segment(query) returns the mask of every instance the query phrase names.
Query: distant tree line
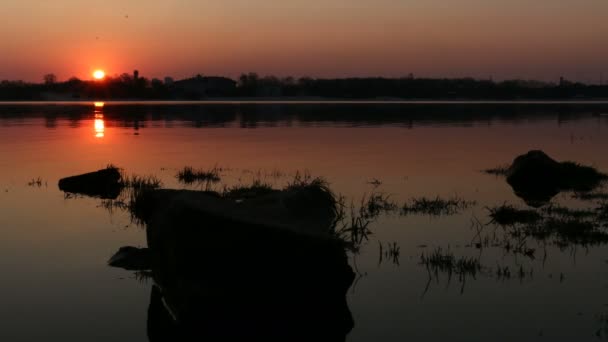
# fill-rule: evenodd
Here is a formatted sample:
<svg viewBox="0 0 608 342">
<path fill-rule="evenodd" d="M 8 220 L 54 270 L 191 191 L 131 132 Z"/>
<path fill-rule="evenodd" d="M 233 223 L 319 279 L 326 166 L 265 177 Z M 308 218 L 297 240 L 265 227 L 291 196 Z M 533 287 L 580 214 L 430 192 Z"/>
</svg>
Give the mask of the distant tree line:
<svg viewBox="0 0 608 342">
<path fill-rule="evenodd" d="M 0 81 L 0 100 L 38 100 L 73 99 L 75 100 L 82 99 L 159 99 L 170 98 L 170 92 L 165 83 L 157 79 L 150 80 L 146 78 L 125 73 L 116 77 L 108 77 L 100 81 L 85 81 L 74 77 L 64 82 L 58 82 L 57 77 L 53 74 L 48 74 L 43 76 L 43 83 L 28 83 L 21 81 Z"/>
<path fill-rule="evenodd" d="M 412 75 L 400 78 L 352 78 L 330 79 L 304 77 L 302 78 L 266 76 L 262 77 L 255 73 L 242 74 L 237 80 L 221 77 L 211 77 L 199 75 L 188 79 L 173 81 L 170 77 L 163 80 L 141 77 L 137 71 L 132 74 L 124 74 L 99 81 L 88 81 L 72 78 L 60 83 L 54 74 L 43 75 L 42 83 L 28 83 L 20 81 L 0 81 L 0 100 L 134 99 L 167 100 L 219 98 L 304 98 L 361 99 L 386 99 L 457 100 L 461 99 L 488 100 L 545 99 L 551 100 L 588 99 L 608 98 L 608 85 L 590 85 L 561 79 L 559 83 L 523 80 L 492 81 L 469 78 L 442 79 L 432 78 L 416 78 Z"/>
<path fill-rule="evenodd" d="M 531 80 L 509 80 L 497 82 L 490 80 L 479 80 L 471 78 L 442 79 L 405 77 L 401 78 L 362 78 L 316 79 L 307 77 L 296 79 L 292 77 L 280 78 L 272 76 L 260 77 L 254 73 L 241 75 L 238 81 L 237 92 L 239 96 L 252 97 L 273 97 L 277 96 L 290 97 L 298 97 L 303 96 L 314 97 L 354 99 L 394 98 L 400 99 L 543 99 L 608 98 L 608 85 L 588 85 L 561 79 L 558 84 Z"/>
</svg>

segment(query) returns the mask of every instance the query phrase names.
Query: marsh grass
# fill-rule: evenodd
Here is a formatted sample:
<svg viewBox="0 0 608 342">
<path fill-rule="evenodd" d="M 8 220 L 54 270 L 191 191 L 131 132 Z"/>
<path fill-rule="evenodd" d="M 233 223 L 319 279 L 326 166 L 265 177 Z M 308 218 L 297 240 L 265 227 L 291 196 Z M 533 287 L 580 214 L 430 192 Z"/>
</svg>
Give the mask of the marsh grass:
<svg viewBox="0 0 608 342">
<path fill-rule="evenodd" d="M 124 197 L 123 203 L 126 203 L 126 206 L 130 214 L 131 222 L 143 227 L 142 214 L 146 199 L 146 193 L 153 190 L 158 189 L 162 187 L 162 183 L 159 179 L 152 175 L 143 177 L 134 175 L 127 179 L 126 185 L 128 183 L 127 191 Z"/>
<path fill-rule="evenodd" d="M 244 184 L 235 185 L 231 187 L 225 187 L 221 193 L 222 197 L 234 199 L 245 199 L 273 193 L 277 192 L 279 190 L 274 189 L 272 185 L 263 181 L 259 179 L 255 179 L 251 184 L 244 185 Z"/>
<path fill-rule="evenodd" d="M 482 170 L 483 173 L 499 176 L 506 176 L 510 168 L 510 165 L 503 165 L 493 168 Z"/>
<path fill-rule="evenodd" d="M 449 274 L 455 273 L 462 276 L 469 275 L 475 277 L 477 273 L 481 271 L 482 268 L 479 260 L 471 257 L 462 257 L 458 258 L 448 249 L 444 251 L 441 247 L 438 247 L 429 254 L 422 253 L 420 259 L 420 263 L 426 266 L 429 271 L 435 272 L 445 272 Z"/>
<path fill-rule="evenodd" d="M 144 176 L 134 175 L 130 176 L 126 176 L 122 175 L 122 183 L 124 187 L 132 189 L 159 189 L 162 185 L 162 181 L 158 178 L 152 175 Z"/>
<path fill-rule="evenodd" d="M 608 233 L 599 228 L 596 223 L 589 221 L 570 218 L 548 218 L 539 224 L 526 227 L 527 233 L 540 240 L 545 240 L 553 237 L 557 245 L 565 247 L 573 244 L 587 246 L 608 243 Z"/>
<path fill-rule="evenodd" d="M 214 183 L 220 182 L 221 178 L 219 173 L 223 170 L 216 166 L 208 170 L 200 169 L 195 169 L 191 166 L 187 166 L 177 172 L 176 178 L 181 182 L 188 185 L 195 183 L 203 183 L 207 182 Z"/>
<path fill-rule="evenodd" d="M 107 168 L 115 168 L 120 170 L 121 178 L 120 182 L 122 189 L 119 195 L 116 199 L 110 199 L 102 200 L 99 206 L 105 209 L 111 214 L 113 214 L 115 210 L 128 211 L 132 222 L 140 226 L 144 224 L 139 218 L 138 214 L 141 210 L 142 202 L 144 199 L 143 193 L 147 191 L 161 188 L 163 184 L 160 179 L 153 175 L 142 176 L 138 175 L 127 175 L 121 170 L 110 164 Z"/>
<path fill-rule="evenodd" d="M 117 208 L 118 210 L 125 211 L 129 209 L 129 205 L 122 200 L 118 199 L 102 199 L 99 206 L 107 211 L 112 215 Z"/>
<path fill-rule="evenodd" d="M 603 184 L 608 180 L 608 175 L 601 172 L 592 166 L 588 166 L 569 161 L 560 163 L 563 177 L 562 189 L 583 192 L 591 191 Z"/>
<path fill-rule="evenodd" d="M 579 219 L 583 219 L 594 218 L 597 214 L 596 210 L 586 209 L 572 209 L 567 207 L 555 205 L 550 205 L 540 210 L 544 213 L 549 216 L 555 216 L 564 218 Z"/>
<path fill-rule="evenodd" d="M 366 219 L 374 219 L 383 214 L 394 212 L 398 209 L 398 205 L 390 199 L 390 195 L 382 193 L 371 193 L 368 198 L 365 194 L 362 198 L 360 207 L 358 215 Z"/>
<path fill-rule="evenodd" d="M 307 172 L 302 173 L 298 171 L 295 174 L 293 179 L 287 183 L 285 190 L 290 191 L 298 190 L 306 188 L 315 188 L 324 192 L 331 194 L 334 196 L 332 192 L 329 187 L 329 183 L 325 179 L 321 177 L 313 177 Z"/>
<path fill-rule="evenodd" d="M 350 209 L 350 214 L 347 214 L 345 202 L 345 198 L 341 195 L 337 197 L 336 206 L 336 216 L 330 228 L 330 234 L 335 238 L 345 242 L 348 248 L 352 251 L 356 253 L 360 250 L 361 245 L 368 240 L 372 232 L 369 227 L 373 220 L 361 216 L 361 208 L 356 209 L 354 203 L 351 202 Z"/>
<path fill-rule="evenodd" d="M 434 198 L 421 197 L 419 198 L 413 198 L 408 202 L 403 205 L 401 212 L 403 215 L 414 214 L 423 214 L 431 216 L 454 215 L 476 204 L 476 201 L 468 201 L 454 195 L 452 198 L 444 199 L 438 196 Z"/>
<path fill-rule="evenodd" d="M 608 232 L 604 231 L 605 223 L 606 208 L 602 206 L 594 210 L 588 209 L 574 209 L 553 205 L 537 210 L 519 209 L 510 205 L 504 205 L 493 208 L 488 208 L 492 219 L 491 223 L 508 228 L 505 232 L 510 238 L 505 238 L 501 245 L 505 250 L 519 252 L 525 255 L 528 248 L 524 246 L 528 237 L 543 242 L 552 242 L 561 247 L 576 245 L 596 245 L 608 243 Z M 533 252 L 529 255 L 533 256 Z"/>
<path fill-rule="evenodd" d="M 389 260 L 395 265 L 399 266 L 400 252 L 400 247 L 396 242 L 388 243 L 384 246 L 381 241 L 378 241 L 379 249 L 379 258 L 378 265 L 382 264 L 384 260 Z"/>
<path fill-rule="evenodd" d="M 362 244 L 367 241 L 373 233 L 370 227 L 381 215 L 393 212 L 399 209 L 398 205 L 394 202 L 390 200 L 390 196 L 382 193 L 373 192 L 369 196 L 363 195 L 357 207 L 353 200 L 348 208 L 350 212 L 347 212 L 347 206 L 345 203 L 345 198 L 341 195 L 337 197 L 335 202 L 336 212 L 335 219 L 331 229 L 331 234 L 337 238 L 346 242 L 351 250 L 358 252 Z M 398 261 L 399 255 L 399 247 L 394 243 L 391 254 L 387 256 Z"/>
<path fill-rule="evenodd" d="M 496 269 L 494 273 L 497 279 L 502 280 L 500 279 L 507 280 L 513 277 L 517 277 L 521 281 L 527 278 L 533 278 L 534 273 L 532 267 L 528 270 L 524 269 L 523 265 L 519 265 L 519 267 L 513 270 L 508 266 L 502 266 L 497 264 Z"/>
<path fill-rule="evenodd" d="M 586 201 L 592 201 L 597 200 L 608 201 L 608 193 L 604 192 L 577 192 L 572 195 L 573 198 Z"/>
<path fill-rule="evenodd" d="M 396 212 L 400 212 L 403 214 L 411 213 L 435 215 L 453 214 L 459 212 L 463 209 L 475 204 L 475 202 L 466 201 L 457 197 L 455 197 L 445 200 L 438 197 L 431 200 L 425 198 L 412 200 L 412 203 L 400 208 L 398 204 L 391 200 L 390 195 L 373 191 L 369 196 L 364 195 L 357 207 L 352 201 L 349 207 L 351 212 L 347 213 L 347 208 L 344 197 L 340 196 L 336 202 L 337 212 L 336 219 L 332 227 L 332 234 L 338 238 L 347 242 L 352 250 L 357 252 L 361 246 L 373 233 L 370 227 L 381 215 Z M 397 258 L 400 253 L 398 246 L 393 245 L 392 251 L 383 248 L 380 242 L 381 253 L 386 252 L 390 253 L 386 257 Z"/>
<path fill-rule="evenodd" d="M 28 186 L 33 187 L 42 187 L 43 183 L 43 181 L 41 177 L 36 177 L 38 178 L 32 178 L 27 184 Z"/>
<path fill-rule="evenodd" d="M 503 226 L 512 226 L 518 224 L 527 224 L 534 223 L 542 219 L 542 216 L 537 212 L 535 210 L 523 209 L 518 208 L 511 205 L 503 204 L 503 205 L 491 208 L 487 207 L 485 208 L 489 211 L 489 215 L 493 222 Z"/>
</svg>

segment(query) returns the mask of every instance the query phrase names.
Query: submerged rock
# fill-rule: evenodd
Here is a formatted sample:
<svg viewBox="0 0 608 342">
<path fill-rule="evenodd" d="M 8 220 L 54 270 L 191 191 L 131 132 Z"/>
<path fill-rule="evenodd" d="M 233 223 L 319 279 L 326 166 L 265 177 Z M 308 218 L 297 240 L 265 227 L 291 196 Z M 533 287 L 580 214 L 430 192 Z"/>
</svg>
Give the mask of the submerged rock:
<svg viewBox="0 0 608 342">
<path fill-rule="evenodd" d="M 123 268 L 127 270 L 147 270 L 151 268 L 150 258 L 150 254 L 148 248 L 139 248 L 128 246 L 126 246 L 121 248 L 109 259 L 108 264 L 109 266 Z"/>
<path fill-rule="evenodd" d="M 582 192 L 592 190 L 601 184 L 608 177 L 591 167 L 581 165 L 571 162 L 558 162 L 550 157 L 542 151 L 538 150 L 534 150 L 517 157 L 506 171 L 507 181 L 511 186 L 516 194 L 531 206 L 536 207 L 546 204 L 556 195 L 562 191 L 575 191 Z"/>
<path fill-rule="evenodd" d="M 114 167 L 108 167 L 108 168 L 92 172 L 60 179 L 58 185 L 60 190 L 65 192 L 76 193 L 94 197 L 99 197 L 105 199 L 116 199 L 123 187 L 121 180 L 121 175 L 119 169 Z"/>
</svg>

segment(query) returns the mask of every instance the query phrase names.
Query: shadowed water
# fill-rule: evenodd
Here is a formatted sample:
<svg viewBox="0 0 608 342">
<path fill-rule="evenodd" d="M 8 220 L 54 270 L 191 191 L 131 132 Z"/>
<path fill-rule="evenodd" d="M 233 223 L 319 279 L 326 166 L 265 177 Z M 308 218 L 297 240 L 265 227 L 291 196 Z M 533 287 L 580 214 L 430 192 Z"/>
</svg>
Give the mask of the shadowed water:
<svg viewBox="0 0 608 342">
<path fill-rule="evenodd" d="M 347 308 L 337 317 L 334 330 L 346 333 L 346 341 L 459 340 L 475 341 L 594 340 L 606 338 L 608 305 L 608 253 L 604 243 L 587 243 L 561 235 L 548 237 L 532 236 L 493 223 L 488 209 L 505 204 L 528 209 L 503 178 L 480 171 L 510 163 L 517 155 L 539 148 L 558 161 L 573 160 L 608 172 L 608 104 L 536 103 L 332 103 L 265 104 L 221 103 L 159 103 L 151 104 L 107 103 L 96 107 L 91 104 L 14 104 L 0 104 L 0 225 L 3 231 L 0 248 L 3 277 L 0 339 L 22 341 L 50 340 L 125 341 L 147 341 L 150 332 L 147 323 L 160 307 L 155 278 L 107 266 L 107 261 L 120 246 L 147 247 L 146 231 L 131 220 L 130 214 L 99 199 L 65 194 L 57 188 L 58 179 L 118 164 L 128 174 L 155 175 L 165 188 L 218 190 L 259 181 L 279 188 L 292 181 L 297 172 L 325 177 L 334 193 L 342 195 L 349 216 L 351 204 L 358 210 L 363 200 L 378 195 L 387 202 L 364 214 L 370 234 L 344 251 L 355 276 L 346 293 Z M 238 245 L 188 242 L 188 246 L 205 248 L 205 268 L 221 273 L 222 267 L 234 267 L 242 255 L 233 250 Z M 185 166 L 219 172 L 220 182 L 181 184 L 176 176 Z M 591 211 L 602 203 L 602 198 L 591 201 L 573 197 L 573 193 L 563 192 L 552 198 L 552 205 Z M 455 204 L 451 210 L 425 211 L 438 196 Z M 254 289 L 250 263 L 243 262 L 243 288 Z M 285 292 L 284 296 L 302 302 L 301 288 Z M 202 308 L 204 301 L 197 297 L 202 317 L 219 318 Z M 293 272 L 311 282 L 317 274 Z M 247 319 L 230 321 L 242 328 Z M 211 304 L 221 308 L 221 295 Z M 255 285 L 273 279 L 269 275 Z M 163 323 L 168 317 L 153 316 Z"/>
</svg>

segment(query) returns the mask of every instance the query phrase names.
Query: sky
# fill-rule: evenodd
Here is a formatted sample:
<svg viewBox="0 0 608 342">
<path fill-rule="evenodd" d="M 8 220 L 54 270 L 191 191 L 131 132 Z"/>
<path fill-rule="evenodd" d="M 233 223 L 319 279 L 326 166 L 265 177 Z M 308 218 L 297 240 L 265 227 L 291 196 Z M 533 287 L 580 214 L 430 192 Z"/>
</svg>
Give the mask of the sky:
<svg viewBox="0 0 608 342">
<path fill-rule="evenodd" d="M 183 78 L 198 74 L 236 77 L 243 72 L 256 72 L 262 75 L 326 77 L 376 76 L 399 77 L 412 73 L 417 77 L 471 77 L 496 80 L 521 78 L 557 81 L 560 76 L 594 84 L 608 78 L 608 0 L 315 0 L 172 0 L 2 0 L 0 9 L 0 79 L 40 81 L 45 73 L 55 73 L 60 80 L 76 77 L 89 80 L 94 69 L 104 69 L 109 76 L 139 69 L 141 76 Z"/>
</svg>

